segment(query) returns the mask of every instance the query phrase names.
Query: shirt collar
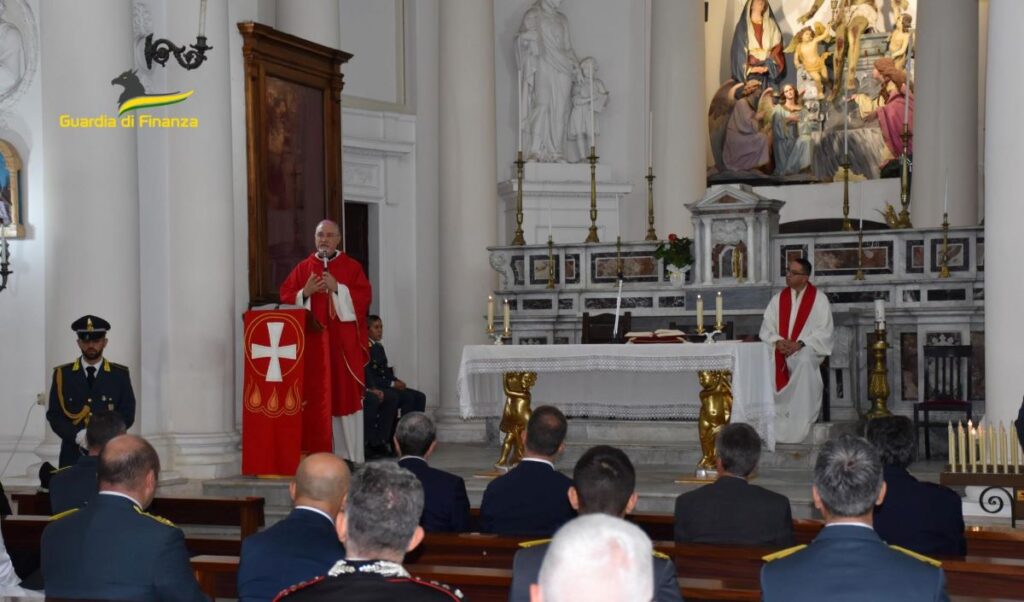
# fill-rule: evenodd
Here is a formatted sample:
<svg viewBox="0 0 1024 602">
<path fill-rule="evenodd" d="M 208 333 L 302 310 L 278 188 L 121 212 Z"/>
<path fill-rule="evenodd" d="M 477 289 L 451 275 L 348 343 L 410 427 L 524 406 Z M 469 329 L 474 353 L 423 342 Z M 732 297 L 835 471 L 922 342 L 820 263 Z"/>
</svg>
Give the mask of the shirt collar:
<svg viewBox="0 0 1024 602">
<path fill-rule="evenodd" d="M 94 367 L 98 373 L 102 367 L 103 363 L 103 358 L 102 356 L 98 359 L 96 363 L 90 363 L 83 354 L 80 358 L 80 363 L 83 369 L 90 367 Z"/>
<path fill-rule="evenodd" d="M 552 462 L 546 459 L 529 457 L 522 458 L 522 462 L 533 462 L 542 463 L 547 465 L 554 469 L 554 466 Z"/>
<path fill-rule="evenodd" d="M 864 528 L 874 531 L 873 525 L 857 521 L 859 522 L 843 522 L 829 523 L 825 525 L 825 528 L 831 527 L 842 526 L 852 526 Z"/>
<path fill-rule="evenodd" d="M 426 463 L 426 459 L 424 457 L 412 455 L 404 455 L 399 458 L 399 462 L 403 460 L 409 459 L 413 459 L 421 461 L 425 463 Z"/>
<path fill-rule="evenodd" d="M 104 495 L 120 497 L 126 499 L 130 501 L 141 509 L 142 505 L 137 500 L 130 496 L 126 494 L 120 492 L 112 491 L 98 491 L 99 495 Z"/>
<path fill-rule="evenodd" d="M 335 520 L 332 518 L 325 512 L 317 508 L 309 506 L 302 505 L 298 505 L 293 508 L 296 510 L 304 510 L 313 512 L 322 516 L 327 520 L 333 525 L 335 524 Z"/>
</svg>

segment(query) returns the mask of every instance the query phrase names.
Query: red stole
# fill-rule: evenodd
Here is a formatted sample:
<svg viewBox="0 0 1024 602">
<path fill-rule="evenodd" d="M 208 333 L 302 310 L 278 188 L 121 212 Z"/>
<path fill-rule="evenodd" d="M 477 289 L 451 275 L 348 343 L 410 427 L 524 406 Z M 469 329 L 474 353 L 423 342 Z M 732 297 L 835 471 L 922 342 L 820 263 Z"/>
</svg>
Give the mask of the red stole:
<svg viewBox="0 0 1024 602">
<path fill-rule="evenodd" d="M 793 289 L 787 287 L 780 295 L 779 304 L 779 321 L 778 332 L 783 339 L 795 341 L 799 337 L 812 309 L 816 296 L 816 289 L 811 283 L 807 283 L 806 288 L 797 311 L 796 320 L 791 333 L 789 323 L 792 306 Z M 776 391 L 782 390 L 789 383 L 789 372 L 786 360 L 786 356 L 779 351 L 775 349 L 775 371 Z"/>
</svg>

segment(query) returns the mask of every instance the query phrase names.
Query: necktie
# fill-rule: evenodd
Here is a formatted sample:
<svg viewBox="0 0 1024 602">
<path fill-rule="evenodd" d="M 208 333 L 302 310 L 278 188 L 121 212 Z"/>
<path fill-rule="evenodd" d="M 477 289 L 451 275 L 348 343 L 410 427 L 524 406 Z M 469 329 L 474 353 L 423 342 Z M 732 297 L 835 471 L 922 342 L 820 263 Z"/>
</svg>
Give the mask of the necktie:
<svg viewBox="0 0 1024 602">
<path fill-rule="evenodd" d="M 87 382 L 90 387 L 91 388 L 94 383 L 96 376 L 96 368 L 91 366 L 86 367 L 87 377 Z"/>
</svg>

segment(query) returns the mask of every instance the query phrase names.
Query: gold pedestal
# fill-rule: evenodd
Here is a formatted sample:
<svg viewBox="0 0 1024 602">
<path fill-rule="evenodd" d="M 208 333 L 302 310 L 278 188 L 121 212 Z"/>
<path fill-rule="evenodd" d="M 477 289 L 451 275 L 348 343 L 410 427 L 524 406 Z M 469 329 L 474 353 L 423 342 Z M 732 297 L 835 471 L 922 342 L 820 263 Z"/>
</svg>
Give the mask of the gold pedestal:
<svg viewBox="0 0 1024 602">
<path fill-rule="evenodd" d="M 731 388 L 731 372 L 727 370 L 699 371 L 699 379 L 702 390 L 700 394 L 701 406 L 698 424 L 698 430 L 702 453 L 702 457 L 696 468 L 695 475 L 697 479 L 712 480 L 717 477 L 715 439 L 719 431 L 730 422 L 733 399 Z M 693 482 L 692 478 L 683 478 L 676 482 Z"/>
<path fill-rule="evenodd" d="M 890 394 L 890 388 L 888 382 L 887 357 L 887 351 L 890 347 L 886 340 L 886 331 L 882 329 L 875 329 L 876 341 L 869 347 L 869 351 L 873 357 L 873 365 L 870 372 L 868 387 L 868 392 L 872 402 L 872 406 L 865 416 L 870 419 L 893 415 L 887 407 L 887 400 Z"/>
</svg>

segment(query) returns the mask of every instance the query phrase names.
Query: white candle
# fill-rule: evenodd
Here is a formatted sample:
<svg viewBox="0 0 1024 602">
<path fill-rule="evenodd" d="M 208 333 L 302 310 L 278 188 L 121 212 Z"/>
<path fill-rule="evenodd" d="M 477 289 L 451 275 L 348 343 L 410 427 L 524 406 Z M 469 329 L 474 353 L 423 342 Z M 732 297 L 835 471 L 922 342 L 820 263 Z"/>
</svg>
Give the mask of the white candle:
<svg viewBox="0 0 1024 602">
<path fill-rule="evenodd" d="M 1016 421 L 1011 421 L 1010 436 L 1010 462 L 1013 467 L 1014 475 L 1018 472 L 1020 446 L 1016 429 Z"/>
<path fill-rule="evenodd" d="M 967 460 L 965 440 L 965 435 L 963 423 L 958 421 L 957 433 L 958 447 L 958 454 L 960 461 L 960 472 L 967 473 Z"/>
<path fill-rule="evenodd" d="M 994 423 L 989 419 L 988 440 L 988 451 L 987 456 L 992 467 L 991 472 L 997 472 L 996 465 L 997 463 L 996 458 L 997 442 L 996 437 L 997 437 Z"/>
<path fill-rule="evenodd" d="M 948 214 L 948 167 L 945 173 L 945 184 L 944 189 L 945 187 L 944 198 L 944 214 Z"/>
<path fill-rule="evenodd" d="M 723 299 L 721 291 L 718 291 L 716 295 L 716 317 L 715 328 L 718 329 L 723 327 Z"/>
<path fill-rule="evenodd" d="M 955 457 L 956 457 L 955 450 L 955 444 L 954 431 L 950 420 L 947 422 L 948 436 L 948 453 L 950 468 L 950 472 L 955 472 L 955 464 L 956 466 Z"/>
<path fill-rule="evenodd" d="M 487 312 L 487 326 L 489 331 L 493 331 L 494 325 L 494 300 L 492 295 L 488 295 Z"/>
<path fill-rule="evenodd" d="M 843 139 L 844 161 L 845 163 L 848 159 L 848 134 L 849 112 L 849 103 L 845 99 L 845 93 L 844 95 L 844 116 Z"/>
<path fill-rule="evenodd" d="M 986 472 L 986 466 L 988 463 L 988 453 L 987 455 L 988 448 L 986 445 L 986 431 L 983 421 L 977 428 L 977 439 L 979 447 L 979 452 L 978 456 L 982 472 Z"/>
<path fill-rule="evenodd" d="M 648 149 L 647 158 L 648 167 L 653 166 L 653 113 L 652 110 L 649 114 L 648 122 L 647 151 Z"/>
<path fill-rule="evenodd" d="M 550 201 L 547 209 L 548 225 L 548 235 L 549 239 L 552 239 L 552 226 L 553 228 L 552 219 L 552 209 Z"/>
<path fill-rule="evenodd" d="M 517 150 L 521 152 L 522 150 L 523 138 L 523 117 L 522 113 L 523 109 L 522 86 L 522 69 L 518 69 L 517 82 L 517 127 L 518 141 Z"/>
<path fill-rule="evenodd" d="M 623 280 L 621 277 L 618 282 L 618 290 L 616 299 L 616 303 L 615 318 L 613 329 L 613 340 L 617 340 L 618 334 L 619 321 L 621 305 L 621 297 Z"/>
<path fill-rule="evenodd" d="M 976 473 L 976 461 L 977 449 L 976 444 L 977 438 L 977 434 L 974 429 L 971 420 L 968 420 L 967 434 L 968 438 L 968 452 L 972 473 Z"/>
<path fill-rule="evenodd" d="M 884 301 L 881 299 L 877 299 L 874 301 L 875 321 L 878 322 L 885 322 L 885 310 Z"/>
<path fill-rule="evenodd" d="M 503 326 L 504 334 L 508 335 L 510 332 L 510 313 L 509 302 L 506 298 L 504 301 Z"/>
<path fill-rule="evenodd" d="M 198 37 L 205 37 L 205 24 L 206 14 L 207 0 L 201 0 L 200 5 L 200 17 Z"/>
<path fill-rule="evenodd" d="M 698 293 L 697 300 L 697 322 L 698 330 L 703 330 L 704 318 L 703 311 L 704 309 L 702 296 Z"/>
<path fill-rule="evenodd" d="M 588 64 L 588 73 L 590 80 L 590 124 L 591 146 L 596 147 L 595 113 L 594 104 L 594 90 L 593 67 L 593 61 Z"/>
</svg>

